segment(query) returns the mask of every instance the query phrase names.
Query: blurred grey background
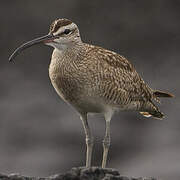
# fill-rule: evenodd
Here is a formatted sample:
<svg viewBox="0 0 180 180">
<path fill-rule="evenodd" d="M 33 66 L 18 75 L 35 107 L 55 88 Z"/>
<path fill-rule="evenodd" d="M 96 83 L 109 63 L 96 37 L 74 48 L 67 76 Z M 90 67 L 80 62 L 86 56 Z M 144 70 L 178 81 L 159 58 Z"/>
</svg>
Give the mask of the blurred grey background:
<svg viewBox="0 0 180 180">
<path fill-rule="evenodd" d="M 116 114 L 112 120 L 112 144 L 109 155 L 108 167 L 116 168 L 125 175 L 136 176 L 151 176 L 160 177 L 165 180 L 180 178 L 180 122 L 179 118 L 180 92 L 179 70 L 180 66 L 180 0 L 153 0 L 149 1 L 139 0 L 96 0 L 52 0 L 25 1 L 21 0 L 1 0 L 0 7 L 0 128 L 0 172 L 7 173 L 18 172 L 26 175 L 37 176 L 47 176 L 56 173 L 64 172 L 75 166 L 85 166 L 85 138 L 81 122 L 74 109 L 60 99 L 51 85 L 48 75 L 48 66 L 51 58 L 52 48 L 43 45 L 30 48 L 17 57 L 15 63 L 9 63 L 8 58 L 15 48 L 27 41 L 46 34 L 52 21 L 57 18 L 66 17 L 78 23 L 83 41 L 101 46 L 115 51 L 125 56 L 131 61 L 147 83 L 154 89 L 165 90 L 175 94 L 175 99 L 162 99 L 162 104 L 158 106 L 167 115 L 163 121 L 145 118 L 135 112 L 123 112 Z M 104 119 L 100 116 L 90 116 L 89 120 L 95 139 L 95 146 L 93 160 L 93 165 L 99 166 L 102 158 L 102 148 L 101 144 L 104 133 Z"/>
</svg>

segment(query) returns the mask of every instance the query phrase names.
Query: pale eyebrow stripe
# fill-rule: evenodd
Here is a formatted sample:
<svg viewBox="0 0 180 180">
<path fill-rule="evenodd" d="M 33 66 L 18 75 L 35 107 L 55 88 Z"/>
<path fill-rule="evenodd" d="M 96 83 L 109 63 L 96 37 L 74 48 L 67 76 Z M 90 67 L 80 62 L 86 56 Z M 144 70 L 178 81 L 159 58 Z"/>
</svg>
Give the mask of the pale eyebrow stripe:
<svg viewBox="0 0 180 180">
<path fill-rule="evenodd" d="M 72 25 L 72 22 L 71 24 L 64 26 L 60 27 L 60 29 L 59 29 L 55 32 L 53 33 L 56 35 L 58 35 L 63 34 L 63 33 L 65 29 L 70 29 L 71 31 L 71 33 L 75 31 L 76 30 L 74 25 Z M 63 28 L 63 32 L 62 30 Z M 67 28 L 64 28 L 65 27 Z M 61 32 L 58 32 L 59 31 Z"/>
<path fill-rule="evenodd" d="M 57 31 L 55 35 L 60 35 L 64 34 L 64 31 L 58 33 Z M 69 29 L 71 30 L 70 34 L 74 32 L 75 32 L 76 29 Z M 64 30 L 65 30 L 65 29 L 64 28 Z"/>
</svg>

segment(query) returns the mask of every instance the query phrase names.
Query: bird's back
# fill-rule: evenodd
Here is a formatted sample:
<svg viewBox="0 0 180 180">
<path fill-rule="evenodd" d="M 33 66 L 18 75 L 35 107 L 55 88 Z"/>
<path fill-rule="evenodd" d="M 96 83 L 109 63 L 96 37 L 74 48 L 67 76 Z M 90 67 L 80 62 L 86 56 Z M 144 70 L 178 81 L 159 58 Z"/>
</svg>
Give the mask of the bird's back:
<svg viewBox="0 0 180 180">
<path fill-rule="evenodd" d="M 88 71 L 90 71 L 91 76 L 89 77 L 96 81 L 96 93 L 102 97 L 107 103 L 114 105 L 120 105 L 125 106 L 132 102 L 141 101 L 145 101 L 153 99 L 153 91 L 142 79 L 136 71 L 132 64 L 128 60 L 122 56 L 116 53 L 109 50 L 104 49 L 100 47 L 89 45 L 87 43 L 87 53 L 85 61 L 88 66 Z"/>
</svg>

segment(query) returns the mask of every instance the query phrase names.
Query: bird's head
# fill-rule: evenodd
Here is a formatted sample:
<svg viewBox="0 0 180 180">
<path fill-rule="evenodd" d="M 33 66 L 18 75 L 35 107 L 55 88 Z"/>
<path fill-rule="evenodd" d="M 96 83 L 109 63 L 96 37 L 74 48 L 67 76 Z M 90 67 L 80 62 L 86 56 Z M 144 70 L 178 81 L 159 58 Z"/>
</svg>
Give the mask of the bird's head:
<svg viewBox="0 0 180 180">
<path fill-rule="evenodd" d="M 35 39 L 27 42 L 23 44 L 15 50 L 11 56 L 10 55 L 9 61 L 11 61 L 20 53 L 25 49 L 26 49 L 34 45 L 43 43 L 44 44 L 51 46 L 60 50 L 63 50 L 76 44 L 81 43 L 81 40 L 78 28 L 76 24 L 71 21 L 67 19 L 58 19 L 54 21 L 53 22 L 50 26 L 50 29 L 48 34 L 46 35 Z"/>
<path fill-rule="evenodd" d="M 53 37 L 57 37 L 53 39 L 45 41 L 45 44 L 52 46 L 55 48 L 62 49 L 60 48 L 65 48 L 74 44 L 79 43 L 77 42 L 81 41 L 79 31 L 77 25 L 71 21 L 67 19 L 57 19 L 51 24 L 49 34 Z"/>
</svg>

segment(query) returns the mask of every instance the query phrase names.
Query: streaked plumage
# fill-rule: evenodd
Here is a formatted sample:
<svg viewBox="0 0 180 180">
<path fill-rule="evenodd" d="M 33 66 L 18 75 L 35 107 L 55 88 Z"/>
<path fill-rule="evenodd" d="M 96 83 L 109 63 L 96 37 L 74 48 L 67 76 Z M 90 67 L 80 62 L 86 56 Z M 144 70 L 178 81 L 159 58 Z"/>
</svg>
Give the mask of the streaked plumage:
<svg viewBox="0 0 180 180">
<path fill-rule="evenodd" d="M 98 102 L 114 108 L 116 109 L 119 108 L 123 110 L 134 110 L 143 112 L 147 112 L 157 118 L 161 118 L 164 116 L 159 111 L 152 101 L 154 100 L 158 100 L 158 96 L 154 92 L 143 80 L 136 71 L 132 64 L 124 57 L 112 51 L 104 49 L 100 47 L 92 45 L 87 44 L 82 42 L 74 47 L 67 48 L 65 52 L 62 52 L 56 49 L 55 49 L 53 53 L 49 70 L 49 73 L 52 83 L 57 91 L 63 98 L 65 100 L 77 108 L 81 111 L 82 108 L 84 112 L 85 104 L 89 104 L 85 111 L 90 112 L 97 111 L 97 107 L 92 108 L 94 101 L 97 105 Z M 70 21 L 65 19 L 61 19 L 53 22 L 50 29 L 50 33 L 53 33 L 59 29 L 60 25 L 64 26 L 70 23 Z"/>
<path fill-rule="evenodd" d="M 84 129 L 86 134 L 87 152 L 86 166 L 91 166 L 91 159 L 93 144 L 93 140 L 87 121 L 87 114 L 91 112 L 94 113 L 100 113 L 104 114 L 106 122 L 106 131 L 103 143 L 104 150 L 103 157 L 102 167 L 106 166 L 107 155 L 110 143 L 110 121 L 113 114 L 116 110 L 131 110 L 138 111 L 143 115 L 147 117 L 152 116 L 156 118 L 162 118 L 163 114 L 159 110 L 153 103 L 154 100 L 159 101 L 159 97 L 172 97 L 172 95 L 161 91 L 155 91 L 148 86 L 139 75 L 131 63 L 124 57 L 112 51 L 104 49 L 100 47 L 83 43 L 81 40 L 77 25 L 67 19 L 56 19 L 51 25 L 49 35 L 36 39 L 25 44 L 16 50 L 10 58 L 10 60 L 25 48 L 27 48 L 35 44 L 42 42 L 55 48 L 53 52 L 51 62 L 49 68 L 49 74 L 52 84 L 62 99 L 72 105 L 79 113 L 83 123 Z"/>
</svg>

